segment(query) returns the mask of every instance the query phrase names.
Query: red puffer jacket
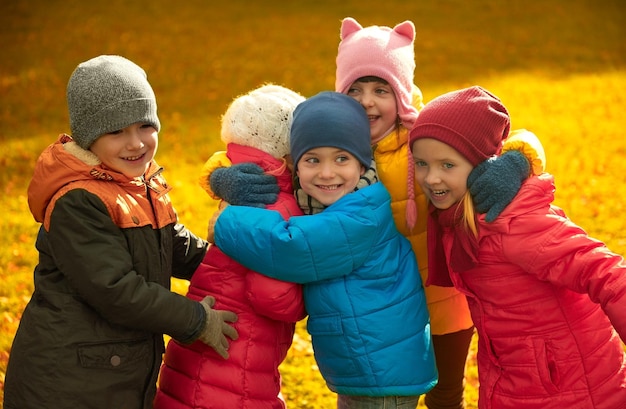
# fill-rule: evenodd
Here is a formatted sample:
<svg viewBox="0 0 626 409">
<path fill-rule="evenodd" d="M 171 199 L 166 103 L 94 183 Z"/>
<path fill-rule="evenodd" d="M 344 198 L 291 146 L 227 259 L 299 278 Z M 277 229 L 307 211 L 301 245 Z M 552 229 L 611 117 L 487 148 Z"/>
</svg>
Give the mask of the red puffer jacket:
<svg viewBox="0 0 626 409">
<path fill-rule="evenodd" d="M 554 196 L 554 186 L 552 176 L 544 174 L 527 180 L 514 200 L 493 223 L 484 223 L 484 216 L 479 217 L 478 249 L 474 256 L 475 266 L 465 271 L 455 271 L 455 258 L 449 264 L 453 284 L 467 296 L 473 320 L 478 332 L 479 409 L 519 408 L 530 409 L 626 409 L 626 359 L 620 339 L 626 340 L 626 265 L 622 257 L 609 251 L 602 243 L 589 237 L 583 230 L 567 219 L 561 209 L 551 206 Z M 448 230 L 443 239 L 447 260 L 451 258 L 455 235 Z"/>
<path fill-rule="evenodd" d="M 239 316 L 235 326 L 239 334 L 238 340 L 230 342 L 229 357 L 226 361 L 212 349 L 199 341 L 187 346 L 173 340 L 168 343 L 160 376 L 159 388 L 154 405 L 155 409 L 187 409 L 194 408 L 211 409 L 254 408 L 281 409 L 285 407 L 284 402 L 278 397 L 280 390 L 280 378 L 278 367 L 284 359 L 291 344 L 296 322 L 305 317 L 301 286 L 272 279 L 247 269 L 228 257 L 215 246 L 211 246 L 202 263 L 193 275 L 187 296 L 193 299 L 200 300 L 208 294 L 216 298 L 215 309 L 223 309 L 235 312 Z M 228 155 L 232 163 L 253 162 L 277 177 L 281 191 L 276 204 L 267 207 L 281 213 L 286 219 L 293 215 L 302 215 L 294 197 L 290 174 L 283 163 L 256 149 L 237 145 L 228 144 Z"/>
</svg>

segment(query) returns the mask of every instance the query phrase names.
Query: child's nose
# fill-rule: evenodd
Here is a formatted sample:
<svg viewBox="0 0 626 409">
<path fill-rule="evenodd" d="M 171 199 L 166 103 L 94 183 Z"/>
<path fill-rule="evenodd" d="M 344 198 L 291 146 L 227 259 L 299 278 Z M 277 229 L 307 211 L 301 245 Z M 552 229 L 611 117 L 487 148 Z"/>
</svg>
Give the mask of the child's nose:
<svg viewBox="0 0 626 409">
<path fill-rule="evenodd" d="M 324 164 L 321 166 L 320 173 L 321 177 L 327 178 L 331 178 L 335 175 L 334 168 L 331 164 Z"/>
<path fill-rule="evenodd" d="M 127 145 L 129 149 L 139 149 L 143 147 L 144 145 L 141 135 L 141 133 L 137 130 L 133 128 L 129 132 L 129 136 L 127 141 Z"/>
<path fill-rule="evenodd" d="M 424 180 L 430 185 L 432 185 L 440 182 L 441 180 L 437 171 L 433 170 L 428 170 L 428 171 Z"/>
<path fill-rule="evenodd" d="M 374 99 L 372 94 L 368 92 L 367 92 L 362 95 L 359 102 L 360 102 L 362 106 L 367 107 L 373 105 L 373 103 Z"/>
</svg>

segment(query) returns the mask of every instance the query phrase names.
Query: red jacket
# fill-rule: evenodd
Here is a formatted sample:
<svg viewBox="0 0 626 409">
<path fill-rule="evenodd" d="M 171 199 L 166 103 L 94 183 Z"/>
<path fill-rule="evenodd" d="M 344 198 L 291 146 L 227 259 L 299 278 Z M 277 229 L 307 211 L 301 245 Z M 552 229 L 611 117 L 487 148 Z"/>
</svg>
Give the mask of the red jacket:
<svg viewBox="0 0 626 409">
<path fill-rule="evenodd" d="M 190 345 L 186 345 L 170 340 L 165 353 L 154 409 L 220 408 L 225 409 L 261 408 L 276 409 L 285 408 L 284 402 L 278 398 L 280 387 L 279 365 L 284 359 L 291 344 L 296 322 L 305 317 L 301 286 L 272 279 L 247 269 L 228 257 L 215 246 L 211 246 L 204 260 L 192 277 L 187 296 L 198 301 L 208 294 L 214 296 L 217 300 L 214 308 L 230 310 L 239 315 L 235 326 L 239 334 L 238 340 L 230 342 L 229 357 L 226 361 L 209 347 L 198 341 Z M 233 163 L 250 162 L 258 164 L 269 173 L 276 176 L 281 190 L 277 202 L 267 207 L 281 213 L 285 219 L 302 213 L 294 198 L 291 175 L 282 162 L 256 149 L 232 144 L 228 144 L 228 156 Z"/>
<path fill-rule="evenodd" d="M 478 332 L 479 409 L 521 408 L 528 409 L 566 408 L 571 409 L 626 408 L 626 358 L 619 338 L 626 341 L 626 265 L 622 257 L 609 251 L 602 243 L 589 237 L 582 229 L 571 222 L 561 210 L 551 205 L 554 198 L 553 178 L 548 174 L 528 179 L 515 199 L 493 223 L 486 223 L 483 216 L 479 217 L 478 250 L 474 252 L 474 267 L 464 271 L 454 271 L 454 261 L 449 264 L 453 284 L 467 296 L 473 320 Z M 447 260 L 451 260 L 454 235 L 449 229 L 443 239 Z"/>
</svg>

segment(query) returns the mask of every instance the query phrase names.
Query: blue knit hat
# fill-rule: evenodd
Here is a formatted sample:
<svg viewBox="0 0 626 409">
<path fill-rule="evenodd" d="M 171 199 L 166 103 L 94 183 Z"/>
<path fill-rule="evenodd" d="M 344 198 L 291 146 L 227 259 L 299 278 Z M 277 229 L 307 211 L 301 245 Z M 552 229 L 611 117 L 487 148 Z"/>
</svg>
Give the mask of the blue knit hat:
<svg viewBox="0 0 626 409">
<path fill-rule="evenodd" d="M 342 93 L 328 91 L 324 91 L 306 100 L 298 105 L 294 111 L 290 137 L 290 151 L 295 167 L 303 154 L 312 149 L 319 147 L 334 147 L 345 150 L 355 156 L 360 163 L 367 167 L 371 165 L 372 153 L 369 121 L 364 109 L 356 100 Z"/>
</svg>

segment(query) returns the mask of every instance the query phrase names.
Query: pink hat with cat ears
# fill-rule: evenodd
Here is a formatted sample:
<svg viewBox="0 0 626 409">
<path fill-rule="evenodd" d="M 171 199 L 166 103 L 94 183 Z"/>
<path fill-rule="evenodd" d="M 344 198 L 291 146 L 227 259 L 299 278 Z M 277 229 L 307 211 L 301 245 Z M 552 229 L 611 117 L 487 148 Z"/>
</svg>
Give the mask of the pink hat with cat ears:
<svg viewBox="0 0 626 409">
<path fill-rule="evenodd" d="M 418 115 L 418 111 L 412 104 L 412 96 L 415 65 L 414 47 L 415 27 L 411 21 L 402 22 L 393 28 L 382 26 L 370 26 L 363 28 L 354 18 L 348 17 L 343 19 L 340 34 L 340 42 L 336 59 L 336 77 L 335 88 L 337 92 L 346 93 L 351 85 L 359 78 L 367 76 L 375 76 L 386 80 L 393 88 L 396 98 L 399 118 L 404 126 L 410 129 Z"/>
</svg>

